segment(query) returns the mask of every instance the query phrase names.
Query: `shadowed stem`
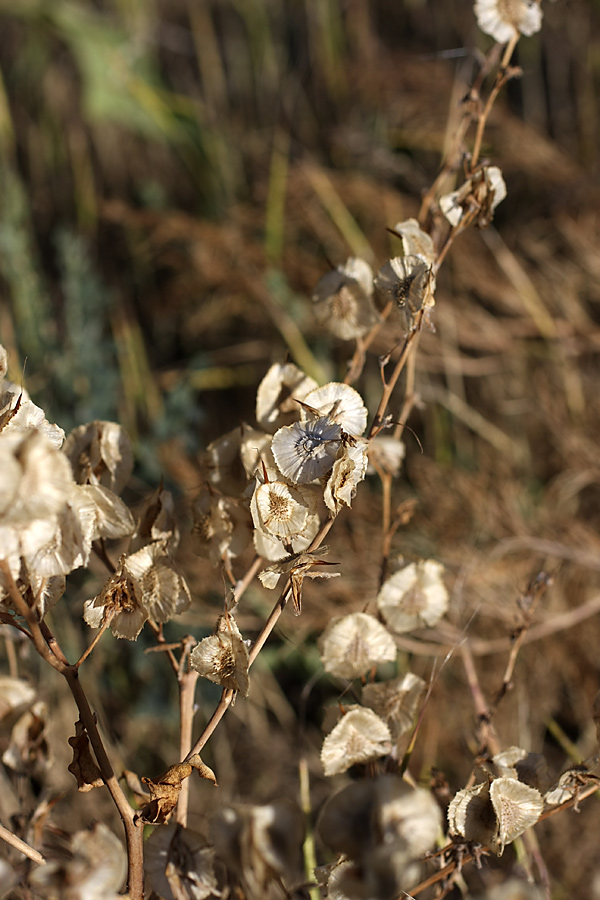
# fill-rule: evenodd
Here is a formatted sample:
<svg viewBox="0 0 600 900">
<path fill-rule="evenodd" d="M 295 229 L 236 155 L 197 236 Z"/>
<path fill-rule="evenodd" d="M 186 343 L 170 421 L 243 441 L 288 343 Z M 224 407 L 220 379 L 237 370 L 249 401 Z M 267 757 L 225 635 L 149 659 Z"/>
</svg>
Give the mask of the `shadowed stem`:
<svg viewBox="0 0 600 900">
<path fill-rule="evenodd" d="M 127 847 L 128 865 L 128 886 L 130 900 L 143 900 L 143 831 L 134 824 L 134 812 L 120 786 L 111 765 L 96 724 L 96 719 L 90 707 L 85 693 L 80 681 L 76 665 L 70 665 L 48 626 L 38 621 L 36 613 L 29 606 L 21 595 L 6 561 L 0 559 L 0 568 L 3 573 L 10 600 L 19 615 L 27 622 L 32 642 L 39 655 L 65 678 L 77 706 L 80 718 L 84 726 L 93 749 L 104 782 L 118 811 L 124 826 Z"/>
</svg>

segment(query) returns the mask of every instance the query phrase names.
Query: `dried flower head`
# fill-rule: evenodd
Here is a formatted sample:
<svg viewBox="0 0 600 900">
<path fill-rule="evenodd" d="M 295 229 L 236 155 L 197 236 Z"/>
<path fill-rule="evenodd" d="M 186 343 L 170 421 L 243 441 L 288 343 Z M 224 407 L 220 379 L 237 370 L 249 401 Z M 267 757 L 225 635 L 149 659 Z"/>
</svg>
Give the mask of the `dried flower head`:
<svg viewBox="0 0 600 900">
<path fill-rule="evenodd" d="M 283 542 L 279 539 L 255 528 L 253 535 L 253 542 L 258 555 L 271 562 L 285 561 L 289 556 L 289 552 Z M 320 525 L 320 516 L 316 513 L 308 516 L 302 534 L 294 536 L 286 543 L 291 549 L 293 554 L 300 554 L 307 549 L 318 532 Z M 271 584 L 265 580 L 261 579 L 265 587 L 271 588 Z M 277 576 L 272 586 L 275 587 Z"/>
<path fill-rule="evenodd" d="M 46 418 L 44 411 L 33 403 L 25 389 L 5 379 L 7 371 L 7 354 L 5 348 L 0 344 L 0 434 L 24 434 L 29 432 L 36 431 L 43 435 L 47 442 L 56 449 L 60 448 L 64 440 L 64 432 L 59 426 L 50 424 Z"/>
<path fill-rule="evenodd" d="M 242 434 L 240 426 L 212 441 L 201 456 L 200 461 L 201 472 L 206 481 L 224 495 L 235 497 L 240 496 L 246 487 L 248 479 L 241 460 L 240 453 Z"/>
<path fill-rule="evenodd" d="M 13 726 L 9 743 L 2 755 L 2 761 L 5 766 L 22 775 L 26 775 L 43 781 L 53 761 L 47 734 L 48 714 L 47 705 L 41 701 L 36 701 L 30 708 L 23 712 Z"/>
<path fill-rule="evenodd" d="M 389 626 L 396 632 L 405 632 L 421 627 L 432 627 L 446 612 L 449 600 L 448 593 L 442 579 L 443 565 L 433 560 L 423 560 L 416 563 L 412 563 L 393 574 L 383 585 L 377 597 L 377 605 Z"/>
<path fill-rule="evenodd" d="M 48 898 L 66 900 L 117 900 L 127 872 L 127 859 L 125 851 L 120 841 L 104 824 L 98 823 L 88 831 L 79 831 L 73 835 L 66 851 L 62 850 L 60 857 L 55 859 L 50 856 L 46 865 L 38 867 L 30 874 L 29 881 L 37 892 Z"/>
<path fill-rule="evenodd" d="M 372 301 L 373 291 L 373 274 L 370 265 L 360 258 L 349 258 L 345 264 L 326 274 L 318 283 L 312 297 L 315 307 L 315 314 L 318 321 L 326 326 L 333 335 L 343 340 L 349 340 L 363 335 L 377 322 L 379 318 Z"/>
<path fill-rule="evenodd" d="M 221 495 L 213 489 L 207 487 L 195 500 L 192 508 L 194 525 L 192 532 L 195 551 L 200 555 L 209 558 L 214 565 L 227 561 L 240 555 L 248 545 L 252 537 L 252 529 L 247 507 L 238 501 Z"/>
<path fill-rule="evenodd" d="M 287 541 L 294 537 L 303 533 L 306 526 L 309 513 L 313 514 L 316 510 L 308 507 L 313 495 L 309 494 L 305 497 L 301 490 L 280 481 L 268 481 L 261 484 L 257 481 L 250 507 L 251 513 L 255 528 L 269 535 Z"/>
<path fill-rule="evenodd" d="M 506 845 L 512 842 L 528 828 L 537 822 L 543 810 L 544 802 L 539 791 L 513 778 L 502 777 L 494 780 L 490 787 L 490 798 L 497 817 L 497 833 L 496 840 L 498 856 L 502 854 Z"/>
<path fill-rule="evenodd" d="M 332 467 L 338 452 L 342 436 L 342 429 L 326 415 L 283 427 L 276 432 L 271 445 L 274 457 L 283 476 L 296 484 L 306 484 L 326 474 Z"/>
<path fill-rule="evenodd" d="M 366 473 L 368 460 L 367 454 L 368 442 L 362 438 L 351 438 L 343 442 L 342 447 L 334 464 L 324 491 L 324 501 L 333 516 L 337 515 L 343 507 L 350 507 L 355 496 L 358 483 L 364 479 Z"/>
<path fill-rule="evenodd" d="M 415 256 L 421 259 L 429 266 L 433 265 L 436 257 L 434 244 L 431 236 L 421 229 L 417 220 L 412 217 L 407 220 L 397 223 L 392 230 L 398 234 L 402 240 L 403 252 L 404 257 Z"/>
<path fill-rule="evenodd" d="M 327 416 L 332 423 L 337 423 L 347 433 L 354 436 L 362 435 L 366 427 L 368 412 L 360 394 L 347 384 L 332 382 L 317 388 L 307 394 L 301 410 L 301 417 L 303 421 L 312 419 L 315 414 L 319 416 Z"/>
<path fill-rule="evenodd" d="M 263 570 L 258 576 L 263 586 L 270 590 L 275 588 L 282 574 L 289 574 L 291 583 L 293 605 L 295 614 L 300 614 L 302 598 L 303 580 L 307 577 L 313 579 L 339 577 L 340 573 L 318 572 L 310 571 L 314 565 L 337 565 L 322 558 L 328 554 L 329 548 L 323 545 L 319 550 L 311 552 L 298 552 L 286 557 Z"/>
<path fill-rule="evenodd" d="M 147 841 L 144 856 L 144 868 L 148 883 L 148 889 L 165 900 L 178 900 L 183 897 L 193 900 L 203 900 L 220 895 L 214 869 L 214 850 L 203 836 L 180 825 L 167 825 L 155 830 Z"/>
<path fill-rule="evenodd" d="M 76 481 L 80 484 L 102 485 L 115 493 L 120 493 L 127 483 L 133 470 L 133 452 L 129 438 L 121 426 L 113 422 L 95 421 L 75 428 L 69 435 L 63 449 L 71 463 Z"/>
<path fill-rule="evenodd" d="M 211 823 L 211 837 L 217 852 L 235 881 L 240 880 L 244 889 L 243 894 L 249 900 L 259 900 L 270 896 L 269 887 L 275 881 L 281 890 L 283 879 L 293 878 L 299 867 L 304 829 L 301 811 L 286 801 L 281 801 L 262 806 L 245 806 L 239 805 L 221 808 L 213 817 Z"/>
<path fill-rule="evenodd" d="M 378 683 L 367 684 L 363 687 L 361 699 L 363 705 L 370 708 L 388 724 L 393 738 L 397 741 L 412 730 L 426 690 L 426 684 L 422 678 L 408 671 L 406 674 L 395 679 Z"/>
<path fill-rule="evenodd" d="M 399 474 L 402 462 L 405 456 L 406 449 L 404 443 L 395 437 L 383 435 L 379 435 L 369 441 L 368 452 L 368 463 L 367 474 L 373 474 L 374 471 L 379 471 L 390 474 L 395 477 Z"/>
<path fill-rule="evenodd" d="M 299 418 L 299 406 L 297 401 L 304 399 L 307 393 L 317 387 L 317 383 L 292 363 L 272 365 L 258 387 L 256 402 L 256 418 L 259 425 L 267 431 L 272 433 L 279 428 Z"/>
<path fill-rule="evenodd" d="M 479 27 L 484 33 L 491 35 L 498 43 L 506 43 L 514 37 L 517 32 L 529 37 L 541 29 L 542 17 L 541 0 L 475 0 L 475 13 Z"/>
<path fill-rule="evenodd" d="M 375 279 L 375 283 L 378 289 L 395 301 L 403 316 L 403 324 L 406 330 L 413 327 L 415 314 L 423 309 L 428 309 L 435 305 L 434 295 L 436 284 L 432 267 L 419 256 L 414 255 L 392 258 L 382 266 Z"/>
<path fill-rule="evenodd" d="M 357 705 L 349 707 L 338 723 L 325 738 L 321 752 L 321 761 L 324 771 L 327 776 L 343 773 L 356 763 L 364 763 L 388 754 L 391 749 L 391 735 L 388 726 L 373 711 Z"/>
<path fill-rule="evenodd" d="M 106 623 L 110 623 L 111 629 L 115 637 L 135 640 L 139 634 L 148 616 L 139 598 L 136 583 L 123 564 L 112 576 L 99 594 L 85 603 L 84 608 L 84 619 L 90 627 L 97 628 Z"/>
<path fill-rule="evenodd" d="M 202 676 L 224 688 L 238 691 L 244 698 L 249 694 L 249 678 L 248 674 L 249 662 L 247 645 L 243 640 L 233 615 L 227 614 L 219 617 L 215 633 L 199 642 L 193 650 L 190 657 L 191 666 Z"/>
<path fill-rule="evenodd" d="M 458 791 L 450 803 L 447 814 L 450 832 L 454 835 L 458 835 L 469 841 L 474 841 L 485 846 L 493 847 L 495 843 L 497 830 L 497 818 L 489 796 L 489 783 L 486 782 Z"/>
<path fill-rule="evenodd" d="M 498 167 L 485 166 L 468 179 L 458 190 L 442 196 L 439 200 L 440 209 L 450 224 L 454 227 L 458 226 L 464 216 L 468 215 L 473 217 L 479 227 L 486 227 L 493 218 L 494 210 L 507 195 L 506 185 L 503 179 L 501 171 Z"/>
<path fill-rule="evenodd" d="M 374 616 L 358 612 L 333 620 L 319 639 L 319 648 L 325 671 L 337 677 L 351 679 L 361 676 L 367 670 L 380 663 L 395 661 L 397 653 L 395 642 L 385 627 Z"/>
</svg>

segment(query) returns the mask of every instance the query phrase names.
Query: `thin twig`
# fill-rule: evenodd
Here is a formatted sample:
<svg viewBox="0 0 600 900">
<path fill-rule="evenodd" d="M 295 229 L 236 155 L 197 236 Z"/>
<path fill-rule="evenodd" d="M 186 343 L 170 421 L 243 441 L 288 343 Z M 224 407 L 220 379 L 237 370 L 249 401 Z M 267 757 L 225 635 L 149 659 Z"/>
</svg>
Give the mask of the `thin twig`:
<svg viewBox="0 0 600 900">
<path fill-rule="evenodd" d="M 0 824 L 0 837 L 3 841 L 21 852 L 33 861 L 39 865 L 46 865 L 46 860 L 43 855 L 26 843 Z"/>
</svg>

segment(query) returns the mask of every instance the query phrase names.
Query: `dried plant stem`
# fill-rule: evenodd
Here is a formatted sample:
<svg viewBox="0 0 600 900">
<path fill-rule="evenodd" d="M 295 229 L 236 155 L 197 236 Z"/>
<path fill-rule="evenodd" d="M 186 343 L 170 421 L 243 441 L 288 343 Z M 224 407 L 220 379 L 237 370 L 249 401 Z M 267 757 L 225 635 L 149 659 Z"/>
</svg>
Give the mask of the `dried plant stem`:
<svg viewBox="0 0 600 900">
<path fill-rule="evenodd" d="M 490 710 L 482 692 L 468 640 L 464 639 L 460 647 L 465 671 L 479 722 L 479 734 L 480 744 L 479 755 L 489 752 L 493 755 L 500 752 L 501 746 L 491 721 Z"/>
<path fill-rule="evenodd" d="M 275 626 L 284 609 L 292 595 L 291 586 L 291 579 L 288 578 L 282 591 L 263 627 L 253 644 L 249 654 L 249 667 L 254 662 Z M 208 723 L 192 749 L 187 755 L 183 761 L 187 761 L 195 754 L 200 752 L 231 705 L 236 692 L 228 689 L 224 689 L 219 702 Z M 308 552 L 318 549 L 333 525 L 334 519 L 327 519 L 323 524 L 307 550 Z"/>
<path fill-rule="evenodd" d="M 28 605 L 18 590 L 7 562 L 0 559 L 0 568 L 3 573 L 11 601 L 18 613 L 28 623 L 32 642 L 36 650 L 43 659 L 65 678 L 77 706 L 81 720 L 89 737 L 102 777 L 122 820 L 125 832 L 128 860 L 128 886 L 130 900 L 143 900 L 143 830 L 134 825 L 134 812 L 127 800 L 116 778 L 96 725 L 96 718 L 92 712 L 80 681 L 77 667 L 68 663 L 58 643 L 46 624 L 38 622 L 36 614 Z"/>
<path fill-rule="evenodd" d="M 179 689 L 180 723 L 180 759 L 186 758 L 192 744 L 195 690 L 199 675 L 195 670 L 186 668 L 178 679 Z M 176 811 L 177 822 L 185 828 L 187 825 L 189 798 L 189 779 L 185 779 L 182 784 Z M 189 657 L 189 649 L 182 657 L 185 662 Z M 192 639 L 192 647 L 195 643 L 195 639 Z"/>
<path fill-rule="evenodd" d="M 384 417 L 394 389 L 401 374 L 405 366 L 410 352 L 416 339 L 416 335 L 422 326 L 424 312 L 421 310 L 416 316 L 414 328 L 406 337 L 405 342 L 390 379 L 384 383 L 381 399 L 373 422 L 370 429 L 368 437 L 371 438 L 377 433 L 383 423 Z"/>
<path fill-rule="evenodd" d="M 514 77 L 521 71 L 517 68 L 509 69 L 508 65 L 520 36 L 520 32 L 516 31 L 513 36 L 506 46 L 502 59 L 495 83 L 488 98 L 483 111 L 479 117 L 471 160 L 470 167 L 471 173 L 474 172 L 478 162 L 484 133 L 489 115 L 496 99 L 499 93 L 508 80 Z"/>
<path fill-rule="evenodd" d="M 43 855 L 26 843 L 0 824 L 0 839 L 9 845 L 18 850 L 34 862 L 40 865 L 46 864 L 46 860 Z"/>
<path fill-rule="evenodd" d="M 474 854 L 466 852 L 461 856 L 460 865 L 455 859 L 429 877 L 407 891 L 408 896 L 414 897 L 436 884 L 446 880 L 466 864 L 474 859 Z M 572 797 L 563 803 L 544 811 L 538 821 L 542 821 L 563 811 L 574 806 L 598 791 L 597 785 L 592 785 L 583 789 L 576 797 Z M 437 858 L 452 850 L 454 845 L 450 842 L 435 854 Z M 482 848 L 482 852 L 486 852 L 487 848 Z"/>
</svg>

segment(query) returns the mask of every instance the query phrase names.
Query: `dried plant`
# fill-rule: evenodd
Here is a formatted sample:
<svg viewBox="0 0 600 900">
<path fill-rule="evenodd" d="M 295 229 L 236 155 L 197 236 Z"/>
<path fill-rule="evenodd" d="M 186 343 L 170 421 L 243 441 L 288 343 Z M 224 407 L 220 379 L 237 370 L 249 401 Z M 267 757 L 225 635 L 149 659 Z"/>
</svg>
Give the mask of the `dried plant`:
<svg viewBox="0 0 600 900">
<path fill-rule="evenodd" d="M 9 381 L 7 352 L 0 346 L 0 617 L 12 655 L 11 675 L 0 677 L 0 717 L 7 734 L 2 760 L 7 771 L 30 783 L 30 809 L 12 829 L 1 826 L 0 837 L 12 850 L 0 873 L 0 887 L 18 898 L 114 898 L 125 888 L 130 900 L 301 897 L 376 900 L 423 894 L 442 898 L 464 882 L 472 861 L 479 867 L 490 852 L 502 857 L 513 843 L 544 884 L 544 869 L 529 828 L 581 802 L 597 790 L 597 755 L 554 778 L 544 757 L 525 747 L 503 746 L 497 713 L 514 681 L 518 656 L 534 626 L 534 614 L 553 579 L 543 573 L 533 579 L 520 600 L 520 622 L 511 636 L 505 672 L 490 702 L 480 682 L 468 621 L 456 629 L 447 570 L 432 548 L 418 558 L 392 557 L 393 540 L 414 514 L 411 504 L 393 506 L 393 488 L 407 454 L 405 434 L 410 413 L 424 400 L 415 389 L 415 367 L 421 344 L 435 328 L 438 275 L 456 241 L 472 226 L 487 229 L 499 204 L 510 194 L 510 179 L 482 156 L 484 134 L 499 92 L 522 72 L 510 62 L 519 39 L 540 30 L 543 15 L 537 0 L 476 0 L 475 13 L 480 28 L 495 40 L 461 108 L 463 117 L 420 212 L 389 229 L 403 249 L 374 271 L 370 262 L 355 254 L 320 279 L 307 306 L 332 339 L 355 342 L 343 381 L 318 380 L 299 363 L 312 360 L 297 335 L 295 362 L 279 362 L 266 371 L 255 395 L 255 425 L 242 424 L 211 442 L 201 456 L 202 485 L 192 503 L 194 550 L 220 568 L 228 588 L 212 632 L 197 640 L 189 635 L 169 641 L 169 625 L 196 601 L 178 555 L 182 528 L 171 494 L 161 486 L 134 510 L 123 496 L 133 472 L 134 452 L 123 427 L 112 421 L 81 423 L 66 437 L 19 385 Z M 335 778 L 317 822 L 324 864 L 317 868 L 310 794 L 304 810 L 274 795 L 265 805 L 215 800 L 206 835 L 188 827 L 190 778 L 217 784 L 220 759 L 208 766 L 200 756 L 230 707 L 253 701 L 252 668 L 288 605 L 301 616 L 304 580 L 344 579 L 344 562 L 330 562 L 324 538 L 354 513 L 362 482 L 373 473 L 381 480 L 382 531 L 368 546 L 373 589 L 359 601 L 360 610 L 333 617 L 317 639 L 322 674 L 329 676 L 339 702 L 320 750 L 323 780 Z M 158 777 L 128 769 L 121 778 L 92 700 L 97 647 L 104 633 L 108 639 L 135 642 L 144 632 L 177 682 L 180 702 L 180 755 Z M 121 820 L 126 850 L 105 822 L 67 834 L 52 825 L 52 800 L 35 796 L 53 766 L 48 704 L 20 673 L 14 645 L 33 647 L 50 676 L 63 677 L 74 701 L 71 772 L 82 795 L 107 790 Z M 460 656 L 479 725 L 470 743 L 472 770 L 465 785 L 451 790 L 441 777 L 425 786 L 413 759 L 445 665 L 451 656 Z M 69 631 L 62 632 L 58 615 L 69 579 L 102 566 L 102 585 L 84 604 L 83 620 L 95 633 L 77 659 L 72 655 Z M 194 700 L 199 677 L 220 687 L 222 696 L 204 728 L 194 736 Z M 278 594 L 270 612 L 247 635 L 243 620 L 254 581 Z M 532 884 L 513 882 L 510 874 L 481 897 L 535 896 Z M 372 346 L 381 347 L 378 390 L 364 377 Z M 419 674 L 411 668 L 413 652 L 444 661 Z M 489 424 L 490 441 L 503 442 Z"/>
</svg>

